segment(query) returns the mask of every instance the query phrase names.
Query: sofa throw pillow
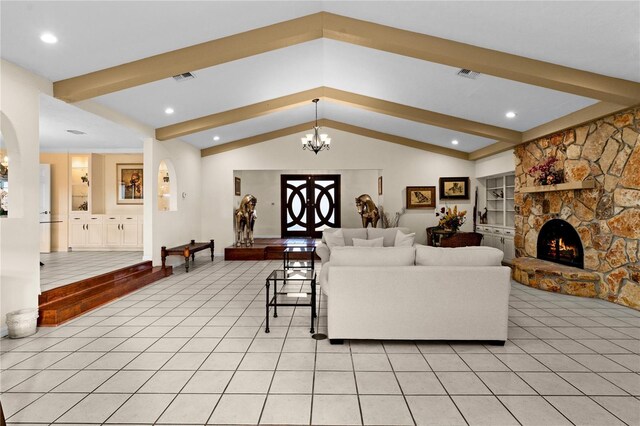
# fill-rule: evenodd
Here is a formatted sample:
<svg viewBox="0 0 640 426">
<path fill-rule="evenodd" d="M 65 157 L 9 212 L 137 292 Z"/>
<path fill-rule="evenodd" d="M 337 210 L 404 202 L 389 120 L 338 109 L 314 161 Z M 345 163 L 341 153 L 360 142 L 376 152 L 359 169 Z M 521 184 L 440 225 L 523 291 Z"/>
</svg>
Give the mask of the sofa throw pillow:
<svg viewBox="0 0 640 426">
<path fill-rule="evenodd" d="M 324 232 L 324 238 L 327 245 L 331 251 L 335 247 L 341 247 L 345 246 L 345 242 L 343 234 L 342 229 L 337 229 L 339 230 L 330 233 Z"/>
<path fill-rule="evenodd" d="M 364 228 L 341 228 L 343 232 L 346 247 L 347 246 L 353 246 L 353 238 L 362 239 L 367 239 L 367 230 Z"/>
<path fill-rule="evenodd" d="M 476 246 L 453 248 L 445 248 L 420 245 L 416 245 L 416 265 L 423 266 L 501 266 L 501 262 L 504 254 L 501 250 L 495 248 L 482 246 Z"/>
<path fill-rule="evenodd" d="M 394 247 L 410 247 L 414 245 L 415 237 L 415 233 L 406 234 L 399 230 L 396 233 L 395 241 L 394 243 Z"/>
<path fill-rule="evenodd" d="M 332 251 L 331 258 L 331 262 L 332 268 L 339 266 L 410 266 L 414 265 L 415 257 L 415 247 L 373 247 L 369 248 L 355 247 L 337 247 Z"/>
<path fill-rule="evenodd" d="M 383 237 L 367 240 L 354 238 L 353 243 L 354 247 L 383 247 Z"/>
<path fill-rule="evenodd" d="M 390 228 L 373 228 L 369 227 L 371 228 L 367 228 L 367 239 L 375 239 L 380 237 L 384 237 L 383 246 L 386 247 L 393 247 L 394 245 L 397 232 L 399 230 L 406 234 L 410 234 L 410 229 L 402 227 Z"/>
</svg>

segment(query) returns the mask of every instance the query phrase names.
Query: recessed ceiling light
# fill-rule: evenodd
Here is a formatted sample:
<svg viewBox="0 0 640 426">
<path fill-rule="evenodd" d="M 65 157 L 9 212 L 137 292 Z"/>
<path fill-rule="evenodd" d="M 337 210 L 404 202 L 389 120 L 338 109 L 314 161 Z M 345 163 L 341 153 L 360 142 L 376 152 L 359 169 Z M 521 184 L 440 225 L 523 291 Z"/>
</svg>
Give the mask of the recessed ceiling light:
<svg viewBox="0 0 640 426">
<path fill-rule="evenodd" d="M 511 111 L 510 111 L 505 114 L 505 116 L 508 118 L 515 118 L 517 114 L 515 112 Z"/>
<path fill-rule="evenodd" d="M 453 140 L 450 142 L 454 145 L 458 145 L 459 141 L 457 140 Z"/>
<path fill-rule="evenodd" d="M 170 107 L 167 107 L 164 112 L 169 115 L 174 113 L 174 109 Z"/>
<path fill-rule="evenodd" d="M 215 141 L 219 141 L 220 139 L 221 138 L 217 135 L 213 137 L 214 142 Z"/>
<path fill-rule="evenodd" d="M 78 130 L 72 129 L 68 129 L 70 130 L 65 130 L 69 133 L 76 135 L 82 135 L 86 134 L 85 132 Z"/>
<path fill-rule="evenodd" d="M 41 41 L 42 41 L 48 44 L 53 44 L 57 43 L 58 39 L 56 36 L 51 33 L 42 33 L 40 37 Z"/>
</svg>

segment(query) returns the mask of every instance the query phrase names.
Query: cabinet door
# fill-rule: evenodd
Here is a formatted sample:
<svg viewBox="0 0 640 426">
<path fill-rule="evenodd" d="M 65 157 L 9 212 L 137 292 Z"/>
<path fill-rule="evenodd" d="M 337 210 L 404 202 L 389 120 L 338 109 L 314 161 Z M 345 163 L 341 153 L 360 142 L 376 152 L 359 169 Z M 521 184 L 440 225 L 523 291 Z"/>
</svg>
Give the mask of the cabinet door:
<svg viewBox="0 0 640 426">
<path fill-rule="evenodd" d="M 90 223 L 86 225 L 87 245 L 92 246 L 103 246 L 103 228 L 101 223 Z"/>
<path fill-rule="evenodd" d="M 123 238 L 122 239 L 122 245 L 129 247 L 134 247 L 138 245 L 138 234 L 137 223 L 124 223 L 121 225 Z"/>
<path fill-rule="evenodd" d="M 121 224 L 117 223 L 108 222 L 105 226 L 105 244 L 108 246 L 120 246 L 122 242 L 122 233 L 120 229 Z"/>
<path fill-rule="evenodd" d="M 69 246 L 73 248 L 77 247 L 81 247 L 86 245 L 86 233 L 85 229 L 86 223 L 71 222 L 69 225 Z"/>
<path fill-rule="evenodd" d="M 503 248 L 504 254 L 504 261 L 507 262 L 511 263 L 512 261 L 515 257 L 515 249 L 514 240 L 515 239 L 504 236 L 506 237 L 503 237 L 504 244 L 504 250 Z"/>
</svg>

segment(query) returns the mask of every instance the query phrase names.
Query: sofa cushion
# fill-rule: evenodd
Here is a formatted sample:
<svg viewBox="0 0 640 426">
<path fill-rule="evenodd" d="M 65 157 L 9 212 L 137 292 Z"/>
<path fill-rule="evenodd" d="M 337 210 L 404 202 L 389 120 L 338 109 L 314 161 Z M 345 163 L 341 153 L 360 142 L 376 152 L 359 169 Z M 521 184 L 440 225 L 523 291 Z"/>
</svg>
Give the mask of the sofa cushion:
<svg viewBox="0 0 640 426">
<path fill-rule="evenodd" d="M 386 229 L 378 228 L 367 228 L 367 239 L 375 239 L 380 237 L 384 237 L 383 244 L 384 247 L 393 247 L 394 245 L 397 232 L 399 230 L 406 234 L 410 232 L 408 228 L 401 227 L 401 228 L 395 227 L 397 228 L 384 228 Z"/>
<path fill-rule="evenodd" d="M 415 255 L 415 247 L 373 247 L 369 248 L 355 247 L 337 247 L 332 250 L 331 259 L 331 263 L 332 267 L 341 266 L 409 266 L 414 265 Z"/>
<path fill-rule="evenodd" d="M 323 234 L 325 241 L 330 250 L 331 250 L 335 247 L 345 246 L 345 242 L 342 229 L 337 230 L 329 233 Z"/>
<path fill-rule="evenodd" d="M 367 230 L 364 228 L 342 228 L 343 233 L 346 246 L 353 246 L 353 238 L 363 239 L 367 239 Z"/>
<path fill-rule="evenodd" d="M 364 240 L 365 239 L 359 239 L 355 238 L 353 239 L 353 243 L 354 247 L 383 247 L 383 237 L 380 237 L 380 238 Z"/>
<path fill-rule="evenodd" d="M 423 266 L 501 266 L 501 262 L 504 254 L 501 250 L 495 248 L 482 246 L 451 248 L 445 248 L 420 245 L 416 245 L 416 265 Z"/>
<path fill-rule="evenodd" d="M 397 230 L 394 245 L 394 247 L 410 247 L 414 245 L 415 239 L 415 233 L 406 234 L 399 230 Z"/>
</svg>

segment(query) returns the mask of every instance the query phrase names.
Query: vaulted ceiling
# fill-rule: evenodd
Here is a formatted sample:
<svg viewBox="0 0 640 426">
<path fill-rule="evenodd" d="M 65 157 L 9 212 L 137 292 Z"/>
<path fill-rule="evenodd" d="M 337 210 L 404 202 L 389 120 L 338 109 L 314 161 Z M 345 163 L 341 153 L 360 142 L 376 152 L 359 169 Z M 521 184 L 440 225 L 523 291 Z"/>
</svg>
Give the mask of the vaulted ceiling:
<svg viewBox="0 0 640 426">
<path fill-rule="evenodd" d="M 155 128 L 157 139 L 179 138 L 211 154 L 309 129 L 314 116 L 312 98 L 321 98 L 319 113 L 321 125 L 463 158 L 479 158 L 533 138 L 640 103 L 640 2 L 360 2 L 350 1 L 302 2 L 57 2 L 1 2 L 1 57 L 53 80 L 55 97 L 71 103 L 89 99 Z M 55 33 L 60 42 L 45 46 L 38 38 L 44 31 Z M 481 73 L 474 80 L 457 75 L 461 67 Z M 176 82 L 171 76 L 190 71 L 196 78 Z M 506 111 L 515 111 L 516 118 L 505 118 Z M 167 107 L 173 108 L 174 114 L 164 114 Z"/>
</svg>

